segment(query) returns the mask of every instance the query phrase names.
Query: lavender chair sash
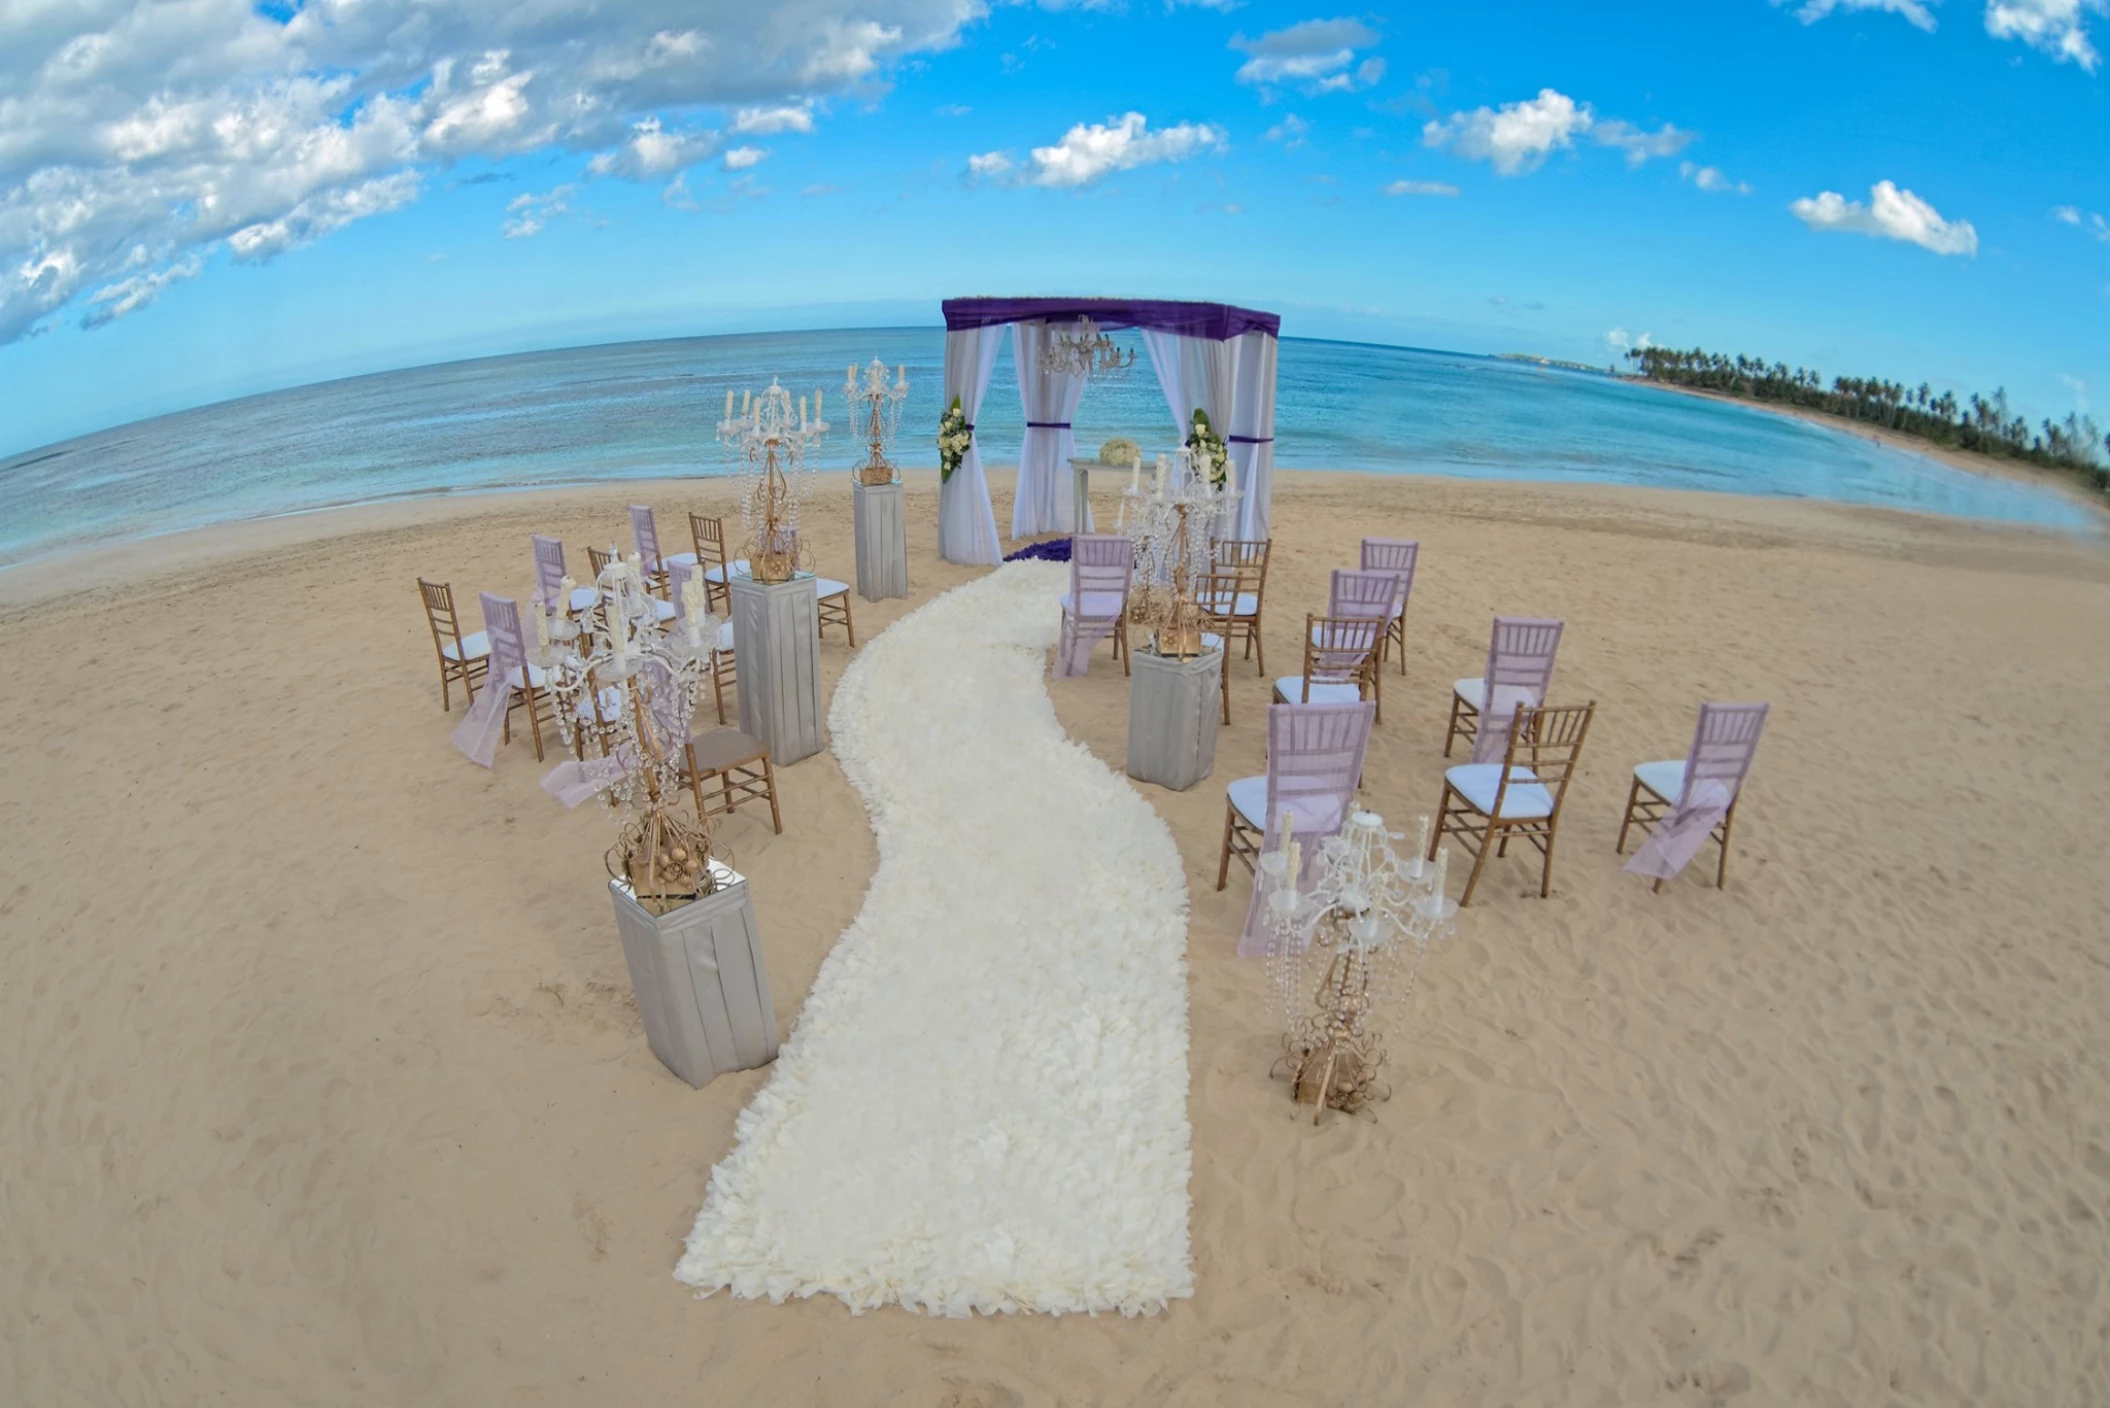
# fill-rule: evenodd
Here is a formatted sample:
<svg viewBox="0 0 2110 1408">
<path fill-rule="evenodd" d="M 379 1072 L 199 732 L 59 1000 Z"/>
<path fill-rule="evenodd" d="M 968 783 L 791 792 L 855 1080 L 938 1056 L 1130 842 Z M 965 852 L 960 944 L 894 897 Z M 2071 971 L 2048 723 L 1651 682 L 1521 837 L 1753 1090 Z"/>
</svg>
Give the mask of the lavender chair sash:
<svg viewBox="0 0 2110 1408">
<path fill-rule="evenodd" d="M 528 679 L 524 642 L 516 602 L 486 592 L 479 595 L 490 651 L 490 663 L 484 686 L 451 737 L 455 746 L 472 761 L 487 768 L 492 768 L 512 697 L 516 672 L 523 685 Z"/>
<path fill-rule="evenodd" d="M 1471 755 L 1472 763 L 1500 762 L 1506 755 L 1517 709 L 1544 703 L 1565 623 L 1549 619 L 1496 617 L 1487 665 L 1484 673 L 1480 717 Z"/>
<path fill-rule="evenodd" d="M 1309 875 L 1316 856 L 1316 842 L 1339 832 L 1359 786 L 1375 711 L 1373 702 L 1335 705 L 1277 704 L 1269 706 L 1267 814 L 1261 848 L 1263 855 L 1280 846 L 1280 828 L 1285 811 L 1293 817 L 1294 837 L 1303 843 L 1299 880 Z M 1269 897 L 1278 886 L 1256 866 L 1253 890 L 1238 950 L 1241 957 L 1265 957 L 1270 939 Z"/>
<path fill-rule="evenodd" d="M 649 506 L 632 504 L 628 507 L 633 530 L 634 544 L 644 570 L 655 573 L 660 569 L 661 559 L 653 513 Z"/>
<path fill-rule="evenodd" d="M 631 708 L 630 688 L 642 687 L 647 690 L 644 723 L 653 736 L 651 742 L 663 756 L 687 745 L 689 737 L 688 721 L 682 717 L 682 701 L 673 674 L 662 661 L 647 658 L 643 663 L 635 683 L 628 682 L 612 691 L 601 691 L 597 694 L 615 693 L 620 708 Z M 562 761 L 542 777 L 541 787 L 569 809 L 593 797 L 627 774 L 645 766 L 646 760 L 638 747 L 627 742 L 601 758 Z"/>
<path fill-rule="evenodd" d="M 1770 706 L 1764 703 L 1709 703 L 1703 704 L 1685 769 L 1684 784 L 1667 821 L 1655 826 L 1624 870 L 1659 880 L 1673 879 L 1698 853 L 1734 803 L 1752 761 Z"/>
<path fill-rule="evenodd" d="M 1126 535 L 1080 534 L 1072 538 L 1068 603 L 1064 608 L 1054 672 L 1056 679 L 1085 675 L 1097 644 L 1115 631 L 1125 613 L 1134 560 L 1134 546 Z"/>
<path fill-rule="evenodd" d="M 1403 579 L 1388 619 L 1397 617 L 1402 614 L 1410 597 L 1418 557 L 1419 541 L 1366 538 L 1361 543 L 1360 563 L 1364 570 L 1385 570 L 1397 573 Z"/>
<path fill-rule="evenodd" d="M 1310 683 L 1358 683 L 1366 661 L 1376 649 L 1383 620 L 1382 614 L 1339 620 L 1322 620 L 1313 627 L 1312 652 L 1309 674 Z"/>
<path fill-rule="evenodd" d="M 1386 623 L 1394 612 L 1394 604 L 1404 593 L 1404 583 L 1399 573 L 1386 570 L 1336 569 L 1331 574 L 1328 615 L 1334 617 L 1370 617 Z"/>
</svg>

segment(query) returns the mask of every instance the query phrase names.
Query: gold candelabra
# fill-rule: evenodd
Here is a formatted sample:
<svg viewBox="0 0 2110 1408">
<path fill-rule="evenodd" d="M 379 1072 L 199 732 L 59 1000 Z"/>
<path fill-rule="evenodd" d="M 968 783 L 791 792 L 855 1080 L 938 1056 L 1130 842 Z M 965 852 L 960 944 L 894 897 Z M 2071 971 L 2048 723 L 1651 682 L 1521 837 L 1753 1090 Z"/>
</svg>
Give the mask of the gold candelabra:
<svg viewBox="0 0 2110 1408">
<path fill-rule="evenodd" d="M 725 417 L 717 427 L 720 440 L 737 454 L 749 484 L 743 502 L 743 522 L 747 532 L 746 555 L 750 575 L 756 582 L 777 583 L 790 580 L 798 570 L 798 523 L 801 499 L 795 477 L 805 468 L 807 451 L 824 437 L 829 427 L 822 417 L 822 392 L 796 399 L 774 378 L 761 395 L 744 394 L 738 415 L 734 410 L 734 393 L 728 390 Z"/>
<path fill-rule="evenodd" d="M 883 363 L 875 356 L 860 378 L 859 368 L 851 363 L 846 379 L 845 394 L 855 417 L 863 422 L 863 431 L 868 444 L 868 458 L 856 470 L 859 481 L 869 487 L 895 483 L 896 469 L 884 451 L 897 432 L 902 405 L 908 393 L 905 365 L 898 368 L 896 379 L 890 385 Z"/>
</svg>

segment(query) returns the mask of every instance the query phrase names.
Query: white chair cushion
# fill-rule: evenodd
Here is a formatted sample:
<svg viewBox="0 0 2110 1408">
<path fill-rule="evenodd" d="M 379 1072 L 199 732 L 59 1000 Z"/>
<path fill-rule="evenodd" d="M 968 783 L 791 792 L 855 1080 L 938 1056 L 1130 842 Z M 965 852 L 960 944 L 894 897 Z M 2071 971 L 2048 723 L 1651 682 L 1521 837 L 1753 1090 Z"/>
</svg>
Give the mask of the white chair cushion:
<svg viewBox="0 0 2110 1408">
<path fill-rule="evenodd" d="M 1305 694 L 1304 678 L 1300 675 L 1278 679 L 1275 684 L 1275 696 L 1284 703 L 1339 704 L 1363 702 L 1361 693 L 1355 685 L 1315 682 L 1310 686 L 1308 700 Z"/>
<path fill-rule="evenodd" d="M 1233 610 L 1234 616 L 1249 617 L 1256 615 L 1259 610 L 1259 598 L 1257 594 L 1241 592 L 1237 594 Z"/>
<path fill-rule="evenodd" d="M 826 578 L 816 578 L 816 592 L 818 598 L 825 599 L 837 596 L 847 596 L 850 589 L 849 584 Z"/>
<path fill-rule="evenodd" d="M 442 642 L 441 654 L 450 661 L 485 659 L 490 653 L 487 632 L 477 632 L 461 640 L 459 650 L 454 642 Z"/>
<path fill-rule="evenodd" d="M 1680 797 L 1684 788 L 1686 765 L 1685 760 L 1666 760 L 1640 764 L 1634 770 L 1635 777 L 1665 800 L 1675 803 Z"/>
<path fill-rule="evenodd" d="M 1501 820 L 1524 820 L 1550 816 L 1553 808 L 1553 797 L 1549 789 L 1540 783 L 1531 769 L 1520 766 L 1511 769 L 1508 788 L 1502 798 Z M 1454 790 L 1483 815 L 1491 815 L 1500 781 L 1501 765 L 1496 763 L 1463 764 L 1446 771 L 1446 778 Z"/>
<path fill-rule="evenodd" d="M 749 562 L 745 558 L 733 561 L 724 567 L 714 567 L 706 570 L 703 575 L 706 580 L 715 583 L 726 583 L 729 575 L 746 575 L 749 570 Z"/>
<path fill-rule="evenodd" d="M 526 666 L 527 678 L 524 686 L 521 670 L 517 667 L 507 671 L 507 684 L 516 690 L 529 686 L 538 689 L 545 688 L 545 674 L 539 667 L 530 664 Z"/>
<path fill-rule="evenodd" d="M 1477 710 L 1482 706 L 1485 682 L 1483 676 L 1454 681 L 1454 694 L 1465 703 Z"/>
<path fill-rule="evenodd" d="M 672 602 L 649 597 L 652 602 L 655 620 L 662 623 L 673 620 L 677 613 L 676 607 Z"/>
<path fill-rule="evenodd" d="M 1296 831 L 1326 834 L 1337 830 L 1340 824 L 1342 804 L 1339 800 L 1310 796 L 1288 799 L 1284 804 L 1294 817 Z M 1267 805 L 1267 780 L 1265 775 L 1237 779 L 1227 786 L 1229 803 L 1249 826 L 1265 831 Z"/>
<path fill-rule="evenodd" d="M 570 596 L 570 610 L 575 613 L 583 612 L 592 609 L 600 599 L 599 588 L 592 586 L 576 587 Z"/>
<path fill-rule="evenodd" d="M 719 627 L 717 643 L 717 650 L 724 652 L 733 652 L 735 648 L 734 625 L 731 620 L 725 620 Z"/>
<path fill-rule="evenodd" d="M 1080 613 L 1073 604 L 1070 594 L 1066 593 L 1061 597 L 1061 607 L 1064 613 L 1088 620 L 1110 620 L 1120 616 L 1125 609 L 1125 597 L 1120 593 L 1112 592 L 1088 591 L 1084 594 L 1084 610 Z"/>
</svg>

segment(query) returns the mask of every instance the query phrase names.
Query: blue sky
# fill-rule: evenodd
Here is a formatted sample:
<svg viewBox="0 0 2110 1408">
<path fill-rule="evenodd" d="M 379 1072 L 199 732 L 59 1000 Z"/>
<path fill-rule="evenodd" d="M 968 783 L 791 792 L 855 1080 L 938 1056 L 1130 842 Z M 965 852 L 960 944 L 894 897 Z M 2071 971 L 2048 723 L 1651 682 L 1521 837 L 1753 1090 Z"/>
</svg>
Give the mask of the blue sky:
<svg viewBox="0 0 2110 1408">
<path fill-rule="evenodd" d="M 104 1 L 0 18 L 0 453 L 188 405 L 335 375 L 534 347 L 757 328 L 935 322 L 939 298 L 958 293 L 1130 293 L 1220 299 L 1282 311 L 1285 333 L 1610 361 L 1623 341 L 1697 345 L 1967 391 L 2003 385 L 2033 417 L 2110 404 L 2110 0 L 1889 0 L 1353 9 L 1321 4 L 995 6 L 964 0 L 639 0 L 572 15 L 487 0 L 330 0 L 299 8 L 218 0 Z"/>
</svg>

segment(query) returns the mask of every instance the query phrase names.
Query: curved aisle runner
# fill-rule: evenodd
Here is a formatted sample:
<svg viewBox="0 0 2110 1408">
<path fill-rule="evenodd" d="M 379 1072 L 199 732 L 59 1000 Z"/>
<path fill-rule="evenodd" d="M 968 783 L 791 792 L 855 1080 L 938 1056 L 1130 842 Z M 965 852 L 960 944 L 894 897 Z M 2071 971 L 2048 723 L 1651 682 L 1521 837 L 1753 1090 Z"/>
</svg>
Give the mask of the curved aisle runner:
<svg viewBox="0 0 2110 1408">
<path fill-rule="evenodd" d="M 1150 1312 L 1191 1293 L 1185 875 L 1170 831 L 1136 790 L 1063 733 L 1045 688 L 1046 651 L 1055 643 L 1065 568 L 1021 562 L 948 593 L 897 622 L 853 660 L 835 692 L 830 718 L 836 752 L 871 813 L 880 862 L 860 913 L 825 961 L 770 1080 L 738 1119 L 736 1148 L 717 1166 L 675 1277 L 699 1288 L 774 1299 L 830 1292 L 858 1311 L 890 1302 L 943 1315 L 1005 1310 Z"/>
</svg>

